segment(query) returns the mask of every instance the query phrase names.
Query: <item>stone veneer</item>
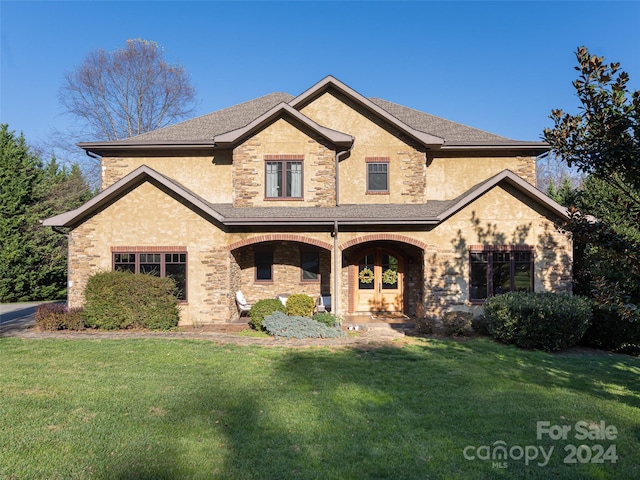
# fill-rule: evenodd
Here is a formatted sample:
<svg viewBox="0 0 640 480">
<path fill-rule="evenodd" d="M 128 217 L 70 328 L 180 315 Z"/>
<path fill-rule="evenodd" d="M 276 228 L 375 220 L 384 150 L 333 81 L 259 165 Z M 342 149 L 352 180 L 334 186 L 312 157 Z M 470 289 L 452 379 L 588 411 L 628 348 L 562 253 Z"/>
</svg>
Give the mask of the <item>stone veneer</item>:
<svg viewBox="0 0 640 480">
<path fill-rule="evenodd" d="M 301 201 L 306 206 L 317 206 L 326 207 L 335 205 L 335 152 L 317 139 L 310 137 L 283 119 L 280 119 L 241 144 L 233 150 L 233 203 L 235 207 L 276 206 L 301 206 Z M 303 199 L 265 199 L 265 162 L 267 158 L 271 160 L 300 160 L 303 164 Z M 287 139 L 279 142 L 278 139 Z"/>
<path fill-rule="evenodd" d="M 101 161 L 101 190 L 104 190 L 129 173 L 130 166 L 128 158 L 110 157 L 103 157 Z"/>
</svg>

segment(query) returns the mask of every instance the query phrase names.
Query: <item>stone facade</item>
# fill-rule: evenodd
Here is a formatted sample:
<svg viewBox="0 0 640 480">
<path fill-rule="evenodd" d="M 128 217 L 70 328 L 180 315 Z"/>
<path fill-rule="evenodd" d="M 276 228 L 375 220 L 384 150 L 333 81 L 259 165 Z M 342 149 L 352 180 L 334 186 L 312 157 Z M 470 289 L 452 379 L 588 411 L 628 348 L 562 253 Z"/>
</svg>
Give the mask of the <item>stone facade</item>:
<svg viewBox="0 0 640 480">
<path fill-rule="evenodd" d="M 395 225 L 357 224 L 313 225 L 274 226 L 267 224 L 231 226 L 212 218 L 156 179 L 145 179 L 77 223 L 69 232 L 69 305 L 82 306 L 85 283 L 91 274 L 113 268 L 113 249 L 143 251 L 154 248 L 183 248 L 187 254 L 187 301 L 181 305 L 181 324 L 236 321 L 235 291 L 241 290 L 250 302 L 283 294 L 331 295 L 334 311 L 343 315 L 357 311 L 358 258 L 369 249 L 386 249 L 397 255 L 402 266 L 402 312 L 411 315 L 424 308 L 429 315 L 436 317 L 451 309 L 479 312 L 482 307 L 469 301 L 469 250 L 472 245 L 531 247 L 534 254 L 534 290 L 571 292 L 572 238 L 556 226 L 557 214 L 512 184 L 497 185 L 437 224 Z M 212 150 L 210 155 L 199 150 L 180 156 L 140 150 L 140 154 L 103 156 L 102 163 L 102 188 L 107 189 L 143 164 L 212 204 L 232 205 L 238 209 L 276 207 L 284 210 L 300 207 L 330 207 L 353 204 L 372 209 L 381 204 L 417 205 L 453 200 L 506 169 L 533 185 L 536 177 L 535 157 L 499 148 L 455 151 L 424 148 L 394 126 L 343 93 L 327 90 L 300 107 L 300 113 L 323 127 L 352 135 L 355 140 L 348 152 L 332 145 L 314 129 L 282 115 L 227 149 Z M 299 199 L 265 198 L 265 161 L 294 160 L 303 162 L 303 197 Z M 388 164 L 389 192 L 367 192 L 367 159 L 383 157 Z M 321 277 L 316 281 L 304 281 L 301 276 L 301 252 L 318 251 Z M 256 281 L 255 252 L 262 249 L 273 252 L 272 281 Z M 336 173 L 336 154 L 342 152 Z"/>
</svg>

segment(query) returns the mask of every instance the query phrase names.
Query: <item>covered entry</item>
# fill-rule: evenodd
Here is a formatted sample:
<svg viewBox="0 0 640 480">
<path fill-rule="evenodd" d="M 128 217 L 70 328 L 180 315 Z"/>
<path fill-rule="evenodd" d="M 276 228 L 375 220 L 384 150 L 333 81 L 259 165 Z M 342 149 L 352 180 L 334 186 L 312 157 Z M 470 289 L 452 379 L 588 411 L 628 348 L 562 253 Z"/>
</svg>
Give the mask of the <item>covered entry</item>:
<svg viewBox="0 0 640 480">
<path fill-rule="evenodd" d="M 399 253 L 386 248 L 376 248 L 362 252 L 353 268 L 357 268 L 357 278 L 355 296 L 355 311 L 360 312 L 403 312 L 404 261 Z"/>
</svg>

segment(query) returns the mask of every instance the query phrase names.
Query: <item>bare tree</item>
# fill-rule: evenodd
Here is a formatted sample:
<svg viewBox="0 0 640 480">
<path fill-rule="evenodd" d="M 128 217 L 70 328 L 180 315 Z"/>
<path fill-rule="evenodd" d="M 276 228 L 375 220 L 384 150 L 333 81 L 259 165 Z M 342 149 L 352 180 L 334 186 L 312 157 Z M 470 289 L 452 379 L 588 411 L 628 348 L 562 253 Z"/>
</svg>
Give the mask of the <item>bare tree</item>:
<svg viewBox="0 0 640 480">
<path fill-rule="evenodd" d="M 129 39 L 124 48 L 108 52 L 102 49 L 91 52 L 75 70 L 67 74 L 59 94 L 59 100 L 69 114 L 73 115 L 82 124 L 83 140 L 115 140 L 127 138 L 165 126 L 192 113 L 195 108 L 195 90 L 182 66 L 169 64 L 163 59 L 164 51 L 156 42 L 139 39 Z"/>
</svg>

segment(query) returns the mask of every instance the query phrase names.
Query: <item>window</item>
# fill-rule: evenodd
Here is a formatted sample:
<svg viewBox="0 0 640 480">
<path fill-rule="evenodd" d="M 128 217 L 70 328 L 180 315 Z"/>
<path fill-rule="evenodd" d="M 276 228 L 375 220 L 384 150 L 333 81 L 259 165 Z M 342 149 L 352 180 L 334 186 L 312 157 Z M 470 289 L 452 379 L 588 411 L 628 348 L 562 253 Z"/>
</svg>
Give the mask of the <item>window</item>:
<svg viewBox="0 0 640 480">
<path fill-rule="evenodd" d="M 273 281 L 273 251 L 260 250 L 255 252 L 256 281 Z"/>
<path fill-rule="evenodd" d="M 317 281 L 319 278 L 319 253 L 316 251 L 302 251 L 300 254 L 301 258 L 300 262 L 301 268 L 301 281 Z"/>
<path fill-rule="evenodd" d="M 170 276 L 174 280 L 178 289 L 178 300 L 187 301 L 187 256 L 186 252 L 138 252 L 134 253 L 124 252 L 113 253 L 113 266 L 114 270 L 127 271 L 134 273 L 148 274 L 160 277 Z"/>
<path fill-rule="evenodd" d="M 529 292 L 533 291 L 533 257 L 532 248 L 527 246 L 491 246 L 486 247 L 472 247 L 470 251 L 470 301 L 481 301 L 490 296 L 513 291 Z"/>
<path fill-rule="evenodd" d="M 371 157 L 365 159 L 367 167 L 367 193 L 389 193 L 389 182 L 388 173 L 389 159 L 386 157 Z"/>
<path fill-rule="evenodd" d="M 303 172 L 303 157 L 299 155 L 269 155 L 265 157 L 265 194 L 266 198 L 274 198 L 278 199 L 289 198 L 302 198 Z"/>
</svg>

